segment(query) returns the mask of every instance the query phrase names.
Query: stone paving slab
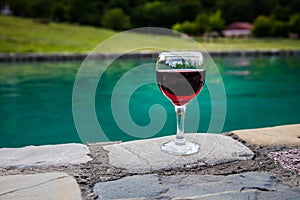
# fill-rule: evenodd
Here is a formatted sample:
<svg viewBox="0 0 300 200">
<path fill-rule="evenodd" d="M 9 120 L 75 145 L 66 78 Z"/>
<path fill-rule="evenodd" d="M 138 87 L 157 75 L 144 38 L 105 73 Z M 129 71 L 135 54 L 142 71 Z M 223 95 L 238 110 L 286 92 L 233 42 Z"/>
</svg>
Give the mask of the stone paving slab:
<svg viewBox="0 0 300 200">
<path fill-rule="evenodd" d="M 119 168 L 123 168 L 131 172 L 147 172 L 153 170 L 158 170 L 168 168 L 174 168 L 196 163 L 212 165 L 234 161 L 250 159 L 254 156 L 254 153 L 244 145 L 230 137 L 219 134 L 185 134 L 187 141 L 194 141 L 200 145 L 200 152 L 191 155 L 183 156 L 171 155 L 161 151 L 160 146 L 166 142 L 174 139 L 174 136 L 168 136 L 159 138 L 126 142 L 104 146 L 104 149 L 108 151 L 109 160 L 109 164 Z"/>
<path fill-rule="evenodd" d="M 163 176 L 155 174 L 142 175 L 138 175 L 127 177 L 114 181 L 97 183 L 94 187 L 93 192 L 98 195 L 98 200 L 121 199 L 187 199 L 220 200 L 239 200 L 243 199 L 268 200 L 270 199 L 277 200 L 287 199 L 292 200 L 300 199 L 300 188 L 291 188 L 279 183 L 271 176 L 269 174 L 256 172 L 249 172 L 247 173 L 230 175 L 226 176 L 214 175 L 181 175 Z"/>
<path fill-rule="evenodd" d="M 0 176 L 0 200 L 14 199 L 15 200 L 35 200 L 46 199 L 57 200 L 55 199 L 64 200 L 77 200 L 81 199 L 81 194 L 80 189 L 74 178 L 65 173 L 57 172 L 52 173 L 48 173 L 29 175 L 20 175 Z"/>
<path fill-rule="evenodd" d="M 87 146 L 82 144 L 77 144 L 72 144 L 49 145 L 39 146 L 28 146 L 21 148 L 0 148 L 0 167 L 16 166 L 23 167 L 30 166 L 53 165 L 76 164 L 85 163 L 91 160 L 91 159 L 88 155 L 90 152 Z"/>
<path fill-rule="evenodd" d="M 292 124 L 294 125 L 289 125 L 279 126 L 264 128 L 252 129 L 240 130 L 232 131 L 232 134 L 233 133 L 243 140 L 249 143 L 254 144 L 261 146 L 269 146 L 290 145 L 300 145 L 300 124 Z"/>
</svg>

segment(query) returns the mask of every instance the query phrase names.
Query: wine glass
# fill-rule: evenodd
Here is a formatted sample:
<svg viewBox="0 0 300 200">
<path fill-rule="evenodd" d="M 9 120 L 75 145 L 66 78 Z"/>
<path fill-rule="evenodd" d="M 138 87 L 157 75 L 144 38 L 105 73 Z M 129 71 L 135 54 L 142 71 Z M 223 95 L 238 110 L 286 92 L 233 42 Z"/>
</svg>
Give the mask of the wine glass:
<svg viewBox="0 0 300 200">
<path fill-rule="evenodd" d="M 165 143 L 161 146 L 162 151 L 172 154 L 179 155 L 187 155 L 195 153 L 199 151 L 199 145 L 195 143 L 191 142 L 185 140 L 184 135 L 184 120 L 186 107 L 190 101 L 192 99 L 198 95 L 204 85 L 206 72 L 203 54 L 200 52 L 192 51 L 194 52 L 181 52 L 161 52 L 158 57 L 156 65 L 156 77 L 159 88 L 164 95 L 172 102 L 175 107 L 177 123 L 177 131 L 175 139 L 176 140 Z"/>
</svg>

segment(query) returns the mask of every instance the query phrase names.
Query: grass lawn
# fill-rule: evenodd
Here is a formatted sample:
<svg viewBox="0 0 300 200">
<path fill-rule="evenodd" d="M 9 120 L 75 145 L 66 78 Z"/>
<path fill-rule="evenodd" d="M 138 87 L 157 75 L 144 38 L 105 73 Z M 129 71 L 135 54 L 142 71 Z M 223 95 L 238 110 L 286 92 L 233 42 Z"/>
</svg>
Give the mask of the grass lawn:
<svg viewBox="0 0 300 200">
<path fill-rule="evenodd" d="M 42 24 L 34 20 L 14 17 L 0 16 L 0 52 L 15 52 L 19 53 L 28 52 L 89 52 L 97 46 L 101 42 L 117 33 L 117 32 L 110 30 L 101 28 L 97 28 L 89 26 L 83 26 L 60 23 L 56 23 Z M 300 40 L 280 39 L 219 39 L 212 41 L 206 41 L 201 38 L 196 37 L 195 40 L 199 42 L 206 50 L 211 51 L 234 50 L 252 50 L 275 49 L 300 49 Z M 134 48 L 136 46 L 146 44 L 152 46 L 162 45 L 174 49 L 193 49 L 193 44 L 184 39 L 180 39 L 168 36 L 144 34 L 129 34 L 124 38 L 113 40 L 115 41 L 105 48 L 105 52 L 119 52 L 123 50 Z M 131 41 L 123 45 L 124 40 Z"/>
<path fill-rule="evenodd" d="M 201 38 L 195 38 L 195 40 L 202 44 L 205 49 L 212 51 L 233 50 L 263 50 L 272 49 L 285 50 L 300 49 L 300 40 L 290 39 L 281 38 L 283 39 L 270 38 L 268 39 L 244 38 L 240 38 L 242 39 L 236 38 L 232 39 L 224 38 L 215 39 L 212 41 L 205 41 Z"/>
</svg>

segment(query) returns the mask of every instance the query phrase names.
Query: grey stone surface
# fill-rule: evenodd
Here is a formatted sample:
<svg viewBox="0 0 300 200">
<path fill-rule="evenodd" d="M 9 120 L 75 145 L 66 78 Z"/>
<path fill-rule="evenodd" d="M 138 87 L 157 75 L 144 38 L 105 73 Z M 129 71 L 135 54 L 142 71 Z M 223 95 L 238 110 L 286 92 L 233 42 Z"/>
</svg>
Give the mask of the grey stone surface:
<svg viewBox="0 0 300 200">
<path fill-rule="evenodd" d="M 60 145 L 55 145 L 33 146 L 28 146 L 21 148 L 0 148 L 0 167 L 14 166 L 18 166 L 22 167 L 27 166 L 52 165 L 75 164 L 86 163 L 92 159 L 88 156 L 89 150 L 87 146 L 82 144 L 62 144 Z"/>
<path fill-rule="evenodd" d="M 265 173 L 253 172 L 249 172 L 247 173 L 224 176 L 206 175 L 184 175 L 162 176 L 156 174 L 144 175 L 136 175 L 131 177 L 127 177 L 114 181 L 97 183 L 94 187 L 94 192 L 99 196 L 98 200 L 105 199 L 188 199 L 223 200 L 229 200 L 254 199 L 252 200 L 286 199 L 293 200 L 300 199 L 300 188 L 291 188 L 279 183 L 271 176 Z"/>
<path fill-rule="evenodd" d="M 135 176 L 131 176 L 114 181 L 97 183 L 94 187 L 94 193 L 98 194 L 98 199 L 111 199 L 132 198 L 150 198 L 152 199 L 159 196 L 162 193 L 166 192 L 168 189 L 166 186 L 159 184 L 159 176 L 155 174 L 151 174 L 149 175 Z"/>
<path fill-rule="evenodd" d="M 62 199 L 71 200 L 77 200 L 81 199 L 80 189 L 74 178 L 65 173 L 53 172 L 55 173 L 49 173 L 29 175 L 20 175 L 0 176 L 0 200 L 14 199 L 15 200 L 32 200 L 49 199 L 53 200 L 57 199 L 64 200 Z"/>
<path fill-rule="evenodd" d="M 109 163 L 115 167 L 124 168 L 131 172 L 147 172 L 153 170 L 181 167 L 185 165 L 196 163 L 212 165 L 234 161 L 241 160 L 251 159 L 254 155 L 252 151 L 242 144 L 230 137 L 219 134 L 186 134 L 186 140 L 198 143 L 200 146 L 200 152 L 191 155 L 183 156 L 171 155 L 161 151 L 160 147 L 164 143 L 174 139 L 174 136 L 168 136 L 154 139 L 140 140 L 104 146 L 104 149 L 108 151 L 109 159 Z"/>
</svg>

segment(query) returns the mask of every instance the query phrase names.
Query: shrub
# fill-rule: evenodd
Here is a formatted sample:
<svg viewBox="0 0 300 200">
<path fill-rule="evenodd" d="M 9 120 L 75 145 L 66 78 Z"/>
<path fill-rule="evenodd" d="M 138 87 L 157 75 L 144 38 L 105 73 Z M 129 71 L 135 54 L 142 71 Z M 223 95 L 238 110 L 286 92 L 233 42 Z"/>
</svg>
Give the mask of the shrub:
<svg viewBox="0 0 300 200">
<path fill-rule="evenodd" d="M 276 20 L 275 18 L 271 17 L 261 16 L 259 16 L 255 19 L 252 31 L 254 36 L 259 37 L 287 37 L 289 32 L 289 25 L 288 23 L 284 21 Z"/>
<path fill-rule="evenodd" d="M 194 35 L 198 34 L 199 31 L 197 30 L 199 29 L 196 23 L 188 21 L 186 21 L 182 23 L 177 23 L 172 26 L 172 29 L 176 31 L 185 33 L 189 34 Z"/>
<path fill-rule="evenodd" d="M 201 35 L 208 32 L 213 31 L 222 31 L 225 25 L 225 21 L 222 19 L 220 11 L 216 11 L 216 12 L 210 15 L 208 15 L 204 13 L 198 14 L 196 18 L 193 22 L 187 21 L 186 21 L 182 23 L 177 23 L 173 25 L 172 29 L 178 31 L 194 35 Z"/>
<path fill-rule="evenodd" d="M 257 17 L 254 22 L 252 31 L 253 35 L 257 37 L 272 36 L 272 19 L 268 17 L 261 15 Z"/>
<path fill-rule="evenodd" d="M 102 25 L 107 28 L 118 30 L 120 30 L 129 29 L 131 25 L 129 16 L 125 14 L 121 8 L 114 8 L 105 12 L 102 18 Z"/>
</svg>

